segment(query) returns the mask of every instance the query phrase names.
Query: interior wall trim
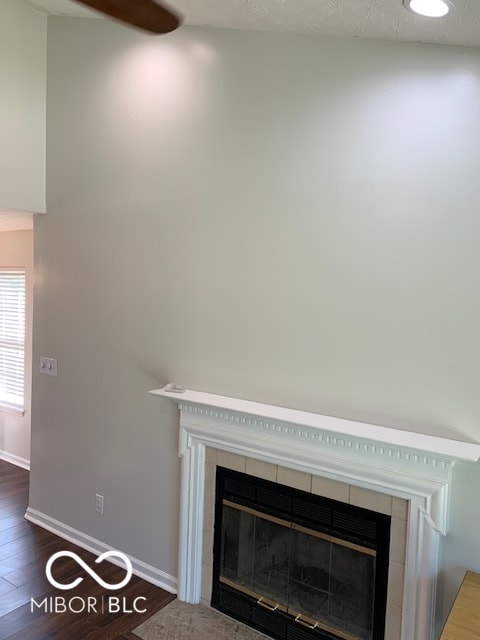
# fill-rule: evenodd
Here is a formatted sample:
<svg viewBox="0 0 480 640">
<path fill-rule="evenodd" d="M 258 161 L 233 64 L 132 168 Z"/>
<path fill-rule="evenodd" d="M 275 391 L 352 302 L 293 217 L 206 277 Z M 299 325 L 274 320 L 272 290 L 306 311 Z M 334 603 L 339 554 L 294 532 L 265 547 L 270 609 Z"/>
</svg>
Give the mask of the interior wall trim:
<svg viewBox="0 0 480 640">
<path fill-rule="evenodd" d="M 21 457 L 3 450 L 0 450 L 0 459 L 4 461 L 27 470 L 30 471 L 30 460 Z"/>
</svg>

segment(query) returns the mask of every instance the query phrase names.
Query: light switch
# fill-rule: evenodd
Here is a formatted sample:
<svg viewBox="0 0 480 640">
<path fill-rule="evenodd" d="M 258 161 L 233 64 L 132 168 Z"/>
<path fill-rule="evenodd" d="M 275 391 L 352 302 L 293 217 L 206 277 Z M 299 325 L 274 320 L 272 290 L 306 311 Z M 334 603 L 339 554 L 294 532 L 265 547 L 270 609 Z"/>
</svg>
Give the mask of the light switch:
<svg viewBox="0 0 480 640">
<path fill-rule="evenodd" d="M 57 376 L 57 360 L 52 358 L 40 357 L 39 368 L 40 372 L 50 375 Z"/>
</svg>

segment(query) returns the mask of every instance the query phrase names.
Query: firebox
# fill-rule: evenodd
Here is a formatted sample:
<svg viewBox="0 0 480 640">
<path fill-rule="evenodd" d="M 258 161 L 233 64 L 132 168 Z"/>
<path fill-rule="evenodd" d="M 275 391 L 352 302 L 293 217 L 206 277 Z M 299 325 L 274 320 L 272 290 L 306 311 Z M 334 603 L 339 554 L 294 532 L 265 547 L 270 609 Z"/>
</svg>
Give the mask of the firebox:
<svg viewBox="0 0 480 640">
<path fill-rule="evenodd" d="M 384 640 L 391 517 L 217 466 L 213 565 L 212 606 L 221 611 L 278 640 Z"/>
</svg>

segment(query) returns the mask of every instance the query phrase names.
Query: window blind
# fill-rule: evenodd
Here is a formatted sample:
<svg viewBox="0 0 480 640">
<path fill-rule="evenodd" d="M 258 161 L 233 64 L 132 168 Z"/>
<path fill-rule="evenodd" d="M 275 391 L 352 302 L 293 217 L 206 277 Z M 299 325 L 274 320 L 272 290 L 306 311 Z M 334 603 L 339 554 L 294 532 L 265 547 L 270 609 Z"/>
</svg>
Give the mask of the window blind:
<svg viewBox="0 0 480 640">
<path fill-rule="evenodd" d="M 25 315 L 25 270 L 0 270 L 0 403 L 23 408 L 24 401 Z"/>
</svg>

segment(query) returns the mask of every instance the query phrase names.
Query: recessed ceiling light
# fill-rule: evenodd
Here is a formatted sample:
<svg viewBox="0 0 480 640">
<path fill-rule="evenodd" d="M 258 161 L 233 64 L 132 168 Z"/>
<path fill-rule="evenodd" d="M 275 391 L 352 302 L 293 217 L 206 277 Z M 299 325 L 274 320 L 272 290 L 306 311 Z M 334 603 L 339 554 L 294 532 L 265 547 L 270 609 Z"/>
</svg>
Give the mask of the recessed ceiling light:
<svg viewBox="0 0 480 640">
<path fill-rule="evenodd" d="M 443 17 L 453 10 L 454 6 L 449 0 L 404 0 L 405 6 L 410 10 L 420 15 L 428 17 Z"/>
</svg>

